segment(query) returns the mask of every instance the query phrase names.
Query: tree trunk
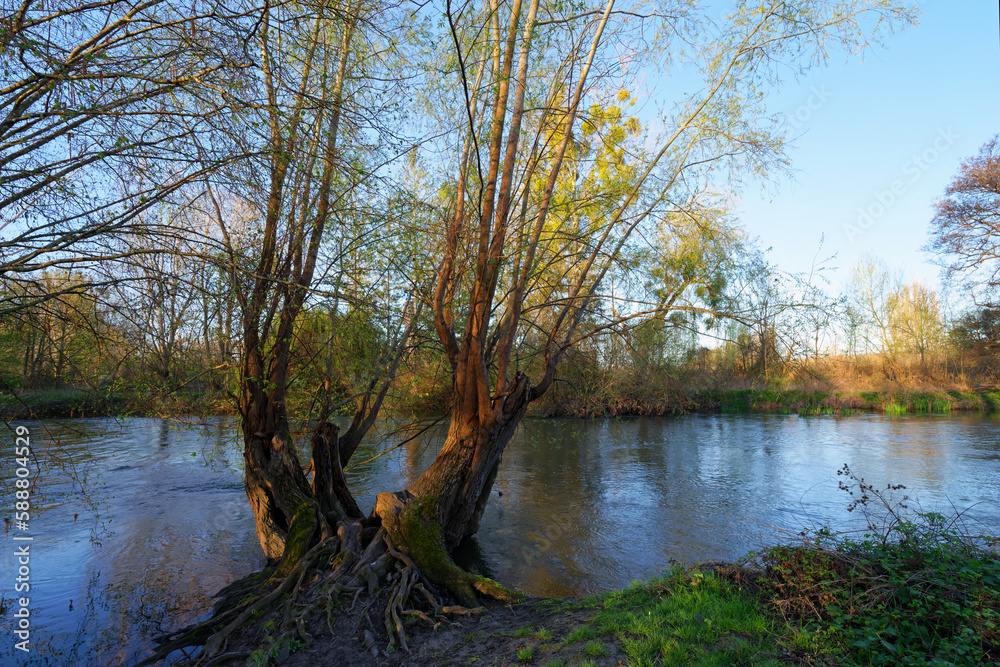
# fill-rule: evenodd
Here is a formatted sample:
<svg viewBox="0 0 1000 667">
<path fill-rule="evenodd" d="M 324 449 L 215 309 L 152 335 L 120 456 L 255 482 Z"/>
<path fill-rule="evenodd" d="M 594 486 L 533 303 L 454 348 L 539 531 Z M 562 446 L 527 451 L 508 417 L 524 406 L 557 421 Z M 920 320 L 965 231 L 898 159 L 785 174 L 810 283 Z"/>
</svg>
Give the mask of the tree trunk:
<svg viewBox="0 0 1000 667">
<path fill-rule="evenodd" d="M 406 551 L 423 573 L 435 583 L 443 586 L 464 604 L 475 604 L 475 590 L 500 598 L 508 597 L 508 592 L 496 583 L 466 572 L 454 564 L 449 554 L 462 540 L 477 531 L 497 474 L 502 454 L 524 414 L 530 399 L 530 384 L 526 376 L 518 374 L 508 395 L 493 400 L 493 412 L 482 415 L 457 398 L 453 411 L 448 436 L 436 460 L 415 483 L 400 493 L 379 493 L 375 511 L 393 544 Z"/>
<path fill-rule="evenodd" d="M 256 431 L 244 426 L 246 472 L 245 487 L 255 517 L 258 537 L 268 559 L 274 561 L 280 560 L 278 574 L 288 572 L 309 549 L 319 541 L 335 536 L 342 525 L 356 522 L 362 515 L 346 484 L 338 451 L 338 427 L 328 422 L 322 423 L 312 436 L 312 456 L 313 482 L 308 481 L 291 443 L 287 421 L 281 417 L 274 429 Z"/>
</svg>

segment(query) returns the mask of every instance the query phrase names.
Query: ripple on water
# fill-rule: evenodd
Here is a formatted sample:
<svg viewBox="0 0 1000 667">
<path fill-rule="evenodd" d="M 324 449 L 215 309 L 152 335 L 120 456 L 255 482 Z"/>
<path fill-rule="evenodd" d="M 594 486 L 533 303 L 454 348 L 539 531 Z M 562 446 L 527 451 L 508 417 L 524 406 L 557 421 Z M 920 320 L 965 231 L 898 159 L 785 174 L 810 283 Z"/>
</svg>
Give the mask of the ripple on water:
<svg viewBox="0 0 1000 667">
<path fill-rule="evenodd" d="M 509 445 L 479 532 L 455 557 L 464 564 L 535 594 L 578 596 L 622 586 L 680 561 L 736 557 L 770 542 L 779 531 L 797 533 L 807 526 L 852 527 L 835 471 L 845 463 L 872 484 L 903 483 L 924 509 L 967 508 L 966 521 L 1000 533 L 1000 431 L 997 420 L 967 415 L 893 418 L 870 414 L 844 418 L 773 415 L 695 415 L 676 419 L 527 421 Z M 223 420 L 208 429 L 178 428 L 160 419 L 132 420 L 75 420 L 28 425 L 40 446 L 35 448 L 43 470 L 33 520 L 32 600 L 40 640 L 34 664 L 129 664 L 151 647 L 149 638 L 206 614 L 211 595 L 228 583 L 261 567 L 264 562 L 243 488 L 239 434 Z M 403 488 L 433 461 L 442 433 L 432 431 L 373 463 L 346 475 L 363 509 L 369 509 L 378 491 Z M 11 571 L 12 541 L 0 554 L 0 571 Z M 0 664 L 11 664 L 13 647 L 0 644 Z M 0 619 L 0 632 L 9 632 L 10 618 Z M 0 593 L 10 599 L 9 584 L 0 583 Z"/>
</svg>

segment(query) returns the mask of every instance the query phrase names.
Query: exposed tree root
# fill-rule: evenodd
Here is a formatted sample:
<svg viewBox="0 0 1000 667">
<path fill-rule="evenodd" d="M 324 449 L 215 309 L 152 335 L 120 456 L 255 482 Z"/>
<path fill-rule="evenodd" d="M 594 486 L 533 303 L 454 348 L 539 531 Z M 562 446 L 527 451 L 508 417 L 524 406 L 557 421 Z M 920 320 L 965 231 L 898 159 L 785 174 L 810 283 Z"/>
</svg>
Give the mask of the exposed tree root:
<svg viewBox="0 0 1000 667">
<path fill-rule="evenodd" d="M 484 607 L 469 608 L 459 605 L 445 606 L 437 597 L 431 584 L 404 551 L 395 549 L 388 537 L 384 537 L 388 553 L 399 561 L 397 568 L 399 575 L 396 579 L 385 610 L 385 627 L 391 643 L 397 643 L 405 652 L 409 651 L 406 641 L 406 635 L 402 621 L 403 616 L 413 616 L 428 623 L 434 627 L 445 621 L 447 615 L 470 615 L 484 612 Z M 414 592 L 421 594 L 415 599 L 426 601 L 433 618 L 420 609 L 407 609 L 405 606 Z"/>
<path fill-rule="evenodd" d="M 176 650 L 194 646 L 204 646 L 199 661 L 209 661 L 225 650 L 227 639 L 251 619 L 264 613 L 273 606 L 285 595 L 290 595 L 281 607 L 289 608 L 294 604 L 302 588 L 306 575 L 338 549 L 340 541 L 332 539 L 321 542 L 308 551 L 291 569 L 287 575 L 279 579 L 266 579 L 270 592 L 256 596 L 249 596 L 237 602 L 233 601 L 233 595 L 245 589 L 244 585 L 227 587 L 226 596 L 218 605 L 212 617 L 204 622 L 161 637 L 157 640 L 160 645 L 154 654 L 139 664 L 139 667 L 157 662 Z M 249 579 L 261 581 L 260 575 L 253 575 Z"/>
<path fill-rule="evenodd" d="M 248 651 L 237 651 L 220 655 L 206 663 L 204 667 L 216 667 L 220 665 L 224 665 L 230 662 L 234 662 L 240 664 L 244 664 L 252 656 L 252 652 Z"/>
<path fill-rule="evenodd" d="M 448 617 L 473 615 L 485 611 L 482 606 L 448 605 L 439 595 L 434 585 L 417 566 L 404 548 L 394 546 L 382 529 L 362 552 L 356 540 L 330 538 L 314 546 L 282 577 L 272 570 L 249 577 L 226 588 L 212 618 L 159 639 L 160 646 L 155 654 L 139 665 L 150 665 L 174 651 L 199 646 L 204 647 L 193 663 L 205 667 L 246 658 L 241 650 L 226 652 L 230 639 L 256 621 L 266 619 L 268 651 L 276 659 L 280 659 L 296 641 L 307 645 L 313 641 L 307 631 L 307 621 L 316 616 L 323 619 L 332 633 L 338 608 L 354 614 L 366 593 L 359 616 L 368 621 L 368 610 L 384 598 L 383 624 L 390 645 L 408 651 L 404 619 L 411 617 L 435 627 L 448 622 Z M 520 597 L 494 581 L 461 571 L 472 589 L 504 601 Z M 379 653 L 374 643 L 375 629 L 369 622 L 370 630 L 363 630 L 366 649 Z"/>
</svg>

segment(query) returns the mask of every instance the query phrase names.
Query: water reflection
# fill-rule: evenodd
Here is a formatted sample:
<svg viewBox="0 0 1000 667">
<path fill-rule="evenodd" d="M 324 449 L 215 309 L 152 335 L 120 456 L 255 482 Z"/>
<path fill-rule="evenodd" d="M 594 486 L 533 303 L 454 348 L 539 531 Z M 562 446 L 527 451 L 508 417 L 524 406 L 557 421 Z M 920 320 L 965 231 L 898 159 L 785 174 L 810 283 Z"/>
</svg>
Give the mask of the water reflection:
<svg viewBox="0 0 1000 667">
<path fill-rule="evenodd" d="M 192 428 L 162 420 L 77 420 L 58 423 L 24 423 L 31 430 L 40 476 L 32 504 L 31 614 L 35 631 L 28 663 L 6 642 L 0 649 L 0 664 L 66 665 L 71 664 L 130 665 L 149 652 L 152 637 L 201 617 L 211 606 L 211 595 L 232 580 L 260 568 L 264 563 L 243 489 L 240 449 L 231 428 Z M 0 571 L 11 572 L 12 541 L 8 533 L 8 545 L 0 556 Z M 10 599 L 12 584 L 0 581 L 0 594 Z M 3 455 L 11 454 L 5 441 Z"/>
<path fill-rule="evenodd" d="M 1000 434 L 993 421 L 967 417 L 909 417 L 898 420 L 867 414 L 847 419 L 772 415 L 701 415 L 675 420 L 642 419 L 613 422 L 531 422 L 509 447 L 497 486 L 505 493 L 489 506 L 476 542 L 500 578 L 539 594 L 583 594 L 607 589 L 647 575 L 678 559 L 735 558 L 774 539 L 782 531 L 797 533 L 808 527 L 852 528 L 851 516 L 844 512 L 847 496 L 838 490 L 836 471 L 846 462 L 858 474 L 874 484 L 905 483 L 921 509 L 971 507 L 966 516 L 972 526 L 977 520 L 993 531 L 1000 529 Z"/>
<path fill-rule="evenodd" d="M 581 595 L 627 584 L 680 560 L 735 558 L 774 539 L 776 531 L 798 532 L 808 526 L 850 527 L 846 496 L 837 489 L 836 471 L 845 463 L 872 484 L 905 483 L 924 509 L 972 506 L 965 518 L 1000 532 L 1000 423 L 996 418 L 936 416 L 893 418 L 867 414 L 848 418 L 766 415 L 698 415 L 677 419 L 527 421 L 509 445 L 478 535 L 464 545 L 457 556 L 468 567 L 534 594 Z M 213 592 L 264 564 L 242 483 L 242 448 L 234 424 L 222 419 L 205 428 L 188 428 L 162 420 L 79 420 L 30 425 L 42 475 L 33 496 L 32 616 L 38 630 L 30 664 L 131 664 L 148 650 L 151 637 L 196 619 L 209 609 Z M 442 423 L 388 454 L 346 473 L 362 509 L 369 512 L 379 491 L 404 488 L 432 463 L 447 427 Z M 11 533 L 0 559 L 0 571 L 13 572 Z M 14 661 L 11 642 L 0 647 L 0 665 Z M 358 450 L 357 461 L 382 451 L 369 445 Z M 0 593 L 9 601 L 14 583 L 0 580 Z M 6 461 L 12 456 L 13 437 L 0 443 Z M 10 617 L 0 619 L 0 632 L 9 632 Z M 408 437 L 395 433 L 390 443 Z"/>
</svg>

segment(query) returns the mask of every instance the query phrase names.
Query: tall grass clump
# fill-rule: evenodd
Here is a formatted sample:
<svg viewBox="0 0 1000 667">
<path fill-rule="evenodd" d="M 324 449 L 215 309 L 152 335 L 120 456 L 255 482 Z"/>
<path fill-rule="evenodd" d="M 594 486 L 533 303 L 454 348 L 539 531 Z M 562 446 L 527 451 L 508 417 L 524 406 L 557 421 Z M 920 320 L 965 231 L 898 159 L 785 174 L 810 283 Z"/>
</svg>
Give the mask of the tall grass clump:
<svg viewBox="0 0 1000 667">
<path fill-rule="evenodd" d="M 894 501 L 894 492 L 905 488 L 897 484 L 879 490 L 858 477 L 846 465 L 837 473 L 845 477 L 839 486 L 852 496 L 849 511 L 859 510 L 868 523 L 860 538 L 832 533 L 826 528 L 805 535 L 798 544 L 772 547 L 754 556 L 766 572 L 764 588 L 771 603 L 789 625 L 789 648 L 798 653 L 827 657 L 849 664 L 894 665 L 963 665 L 1000 664 L 1000 539 L 967 531 L 961 514 L 950 518 L 940 513 L 910 511 L 906 497 Z"/>
</svg>

